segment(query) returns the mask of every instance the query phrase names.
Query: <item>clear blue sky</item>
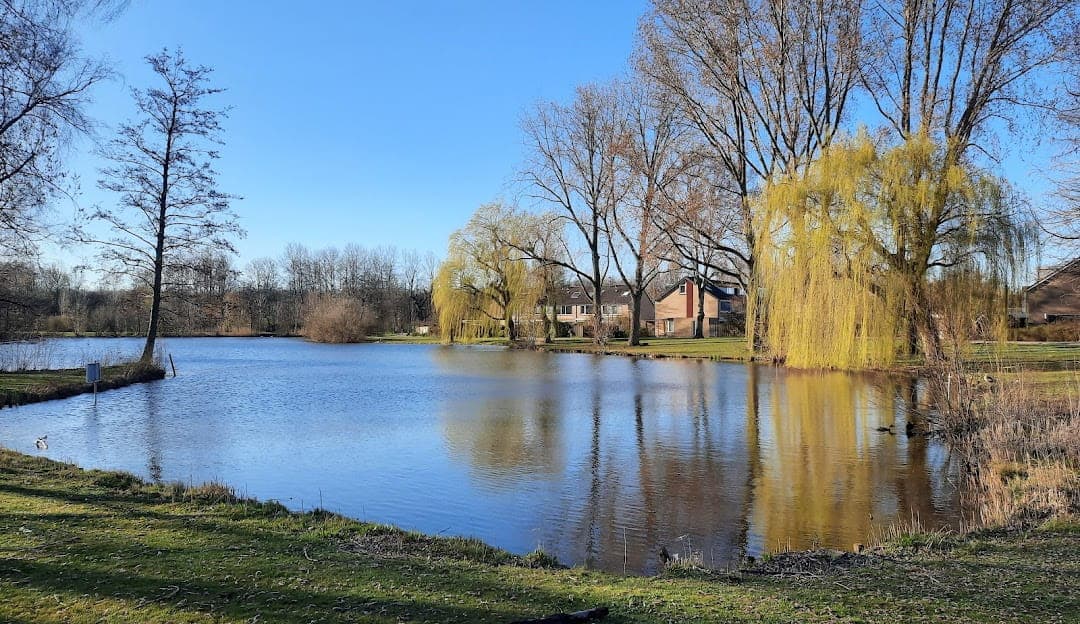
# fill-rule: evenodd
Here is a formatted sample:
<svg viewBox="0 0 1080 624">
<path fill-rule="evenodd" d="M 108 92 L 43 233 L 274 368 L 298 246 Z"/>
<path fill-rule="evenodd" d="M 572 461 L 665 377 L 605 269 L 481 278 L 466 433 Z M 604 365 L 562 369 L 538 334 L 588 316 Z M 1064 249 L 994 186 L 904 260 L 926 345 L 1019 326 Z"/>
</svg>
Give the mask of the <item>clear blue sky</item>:
<svg viewBox="0 0 1080 624">
<path fill-rule="evenodd" d="M 84 25 L 79 31 L 85 52 L 109 59 L 120 78 L 97 88 L 89 113 L 102 122 L 101 138 L 109 138 L 116 124 L 134 115 L 128 88 L 154 82 L 142 58 L 165 47 L 182 46 L 190 61 L 214 67 L 216 85 L 229 89 L 218 101 L 234 108 L 225 125 L 226 145 L 218 165 L 222 189 L 245 197 L 234 205 L 249 235 L 239 243 L 238 267 L 259 256 L 278 256 L 289 241 L 315 248 L 354 242 L 368 247 L 386 244 L 444 254 L 448 234 L 462 225 L 479 205 L 509 193 L 508 185 L 524 154 L 520 124 L 522 114 L 541 99 L 569 99 L 576 85 L 608 79 L 624 71 L 635 43 L 637 21 L 647 8 L 645 0 L 619 1 L 318 2 L 272 1 L 251 2 L 134 0 L 114 22 Z M 81 179 L 82 205 L 115 200 L 96 189 L 98 161 L 83 150 L 72 162 Z"/>
</svg>

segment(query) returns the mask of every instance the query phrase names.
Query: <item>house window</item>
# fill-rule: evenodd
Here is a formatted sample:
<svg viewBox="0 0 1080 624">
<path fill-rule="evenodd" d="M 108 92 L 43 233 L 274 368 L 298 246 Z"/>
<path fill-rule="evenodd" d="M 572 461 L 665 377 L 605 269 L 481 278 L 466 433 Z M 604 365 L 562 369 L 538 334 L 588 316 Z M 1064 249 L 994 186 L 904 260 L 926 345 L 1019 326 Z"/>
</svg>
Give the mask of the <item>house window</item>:
<svg viewBox="0 0 1080 624">
<path fill-rule="evenodd" d="M 675 331 L 675 324 L 674 319 L 665 319 L 665 334 L 673 334 Z"/>
<path fill-rule="evenodd" d="M 725 287 L 721 289 L 724 294 L 732 295 L 736 295 L 736 289 L 733 287 Z"/>
<path fill-rule="evenodd" d="M 581 292 L 575 291 L 571 293 L 571 297 L 572 299 L 576 299 L 579 298 Z"/>
<path fill-rule="evenodd" d="M 618 305 L 602 305 L 602 315 L 613 316 L 618 315 Z"/>
<path fill-rule="evenodd" d="M 585 304 L 587 305 L 582 305 L 580 306 L 580 310 L 581 314 L 592 314 L 592 305 L 590 304 Z"/>
<path fill-rule="evenodd" d="M 719 308 L 721 312 L 732 312 L 732 305 L 731 301 L 723 300 L 719 302 L 720 308 Z"/>
<path fill-rule="evenodd" d="M 563 315 L 573 315 L 573 305 L 559 305 L 557 308 L 558 314 Z"/>
<path fill-rule="evenodd" d="M 679 284 L 679 294 L 684 295 L 686 294 L 686 284 L 687 283 L 683 282 Z"/>
</svg>

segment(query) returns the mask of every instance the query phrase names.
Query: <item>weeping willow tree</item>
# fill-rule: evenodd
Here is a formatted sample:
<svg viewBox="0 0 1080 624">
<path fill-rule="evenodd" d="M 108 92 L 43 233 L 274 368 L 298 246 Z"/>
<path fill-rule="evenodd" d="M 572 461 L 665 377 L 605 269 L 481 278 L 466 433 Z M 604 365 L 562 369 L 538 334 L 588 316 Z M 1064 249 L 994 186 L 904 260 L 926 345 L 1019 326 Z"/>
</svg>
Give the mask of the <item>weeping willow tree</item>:
<svg viewBox="0 0 1080 624">
<path fill-rule="evenodd" d="M 954 350 L 978 329 L 1002 336 L 1007 312 L 1004 295 L 1022 261 L 1027 235 L 1015 212 L 1013 199 L 1002 181 L 960 165 L 950 164 L 943 150 L 924 134 L 915 135 L 901 145 L 882 151 L 864 134 L 832 145 L 801 175 L 785 177 L 767 187 L 754 214 L 758 224 L 756 279 L 764 290 L 760 303 L 768 321 L 765 331 L 766 350 L 773 358 L 797 367 L 858 368 L 890 365 L 899 353 L 919 351 L 929 361 L 948 357 L 942 336 Z"/>
<path fill-rule="evenodd" d="M 518 339 L 520 331 L 518 319 L 532 317 L 542 289 L 537 287 L 527 260 L 517 250 L 519 229 L 514 225 L 514 213 L 497 204 L 487 204 L 478 210 L 466 226 L 450 235 L 448 258 L 440 265 L 433 284 L 432 296 L 444 340 L 451 342 L 455 340 L 470 341 L 483 337 L 501 335 L 513 340 Z"/>
</svg>

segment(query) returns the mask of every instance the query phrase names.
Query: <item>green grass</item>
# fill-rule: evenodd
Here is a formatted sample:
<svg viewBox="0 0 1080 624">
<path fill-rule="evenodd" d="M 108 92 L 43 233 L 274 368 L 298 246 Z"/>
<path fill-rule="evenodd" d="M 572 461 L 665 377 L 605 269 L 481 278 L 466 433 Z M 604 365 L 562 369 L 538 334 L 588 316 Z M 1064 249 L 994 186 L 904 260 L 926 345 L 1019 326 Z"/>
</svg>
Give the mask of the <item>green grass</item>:
<svg viewBox="0 0 1080 624">
<path fill-rule="evenodd" d="M 969 368 L 987 371 L 1046 370 L 1057 370 L 1080 369 L 1080 342 L 976 342 L 967 346 L 963 355 L 964 362 Z M 897 365 L 904 368 L 916 368 L 924 364 L 921 358 L 907 356 L 899 358 Z"/>
<path fill-rule="evenodd" d="M 1024 370 L 998 372 L 994 374 L 995 378 L 1006 384 L 1016 384 L 1030 388 L 1039 396 L 1046 398 L 1052 397 L 1069 398 L 1075 399 L 1080 396 L 1080 370 Z"/>
<path fill-rule="evenodd" d="M 594 345 L 590 339 L 576 338 L 557 339 L 553 344 L 542 347 L 552 350 L 560 350 L 654 357 L 701 358 L 721 360 L 748 361 L 751 355 L 742 336 L 700 339 L 684 338 L 644 338 L 645 346 L 629 347 L 621 340 L 615 340 L 606 345 Z M 967 365 L 975 369 L 993 371 L 1045 370 L 1052 371 L 1080 370 L 1080 343 L 1052 343 L 1009 342 L 1005 343 L 977 343 L 970 345 L 964 359 Z M 921 360 L 903 358 L 897 363 L 900 368 L 915 368 L 922 364 Z"/>
<path fill-rule="evenodd" d="M 0 449 L 0 622 L 502 622 L 597 606 L 611 607 L 610 623 L 709 622 L 1065 622 L 1080 619 L 1080 531 L 1073 522 L 1058 522 L 1052 528 L 1024 533 L 995 533 L 957 540 L 933 549 L 865 559 L 860 567 L 785 576 L 745 573 L 708 573 L 683 569 L 655 578 L 625 577 L 580 569 L 529 568 L 550 562 L 542 554 L 520 558 L 471 540 L 436 538 L 353 521 L 323 511 L 292 515 L 277 504 L 238 500 L 223 486 L 148 485 L 129 475 L 81 469 Z"/>
<path fill-rule="evenodd" d="M 74 368 L 72 369 L 39 370 L 0 372 L 0 407 L 16 405 L 65 397 L 92 391 L 92 385 L 85 382 L 85 368 Z M 146 366 L 136 362 L 102 367 L 102 381 L 98 383 L 100 391 L 153 379 L 161 379 L 164 375 L 164 370 L 156 366 Z"/>
<path fill-rule="evenodd" d="M 595 345 L 589 338 L 566 338 L 556 339 L 551 345 L 540 345 L 541 348 L 558 351 L 593 352 L 611 354 L 651 357 L 694 358 L 745 361 L 750 359 L 750 354 L 744 337 L 721 337 L 700 339 L 684 338 L 642 338 L 643 345 L 632 347 L 627 345 L 625 340 L 613 340 L 605 345 Z"/>
</svg>

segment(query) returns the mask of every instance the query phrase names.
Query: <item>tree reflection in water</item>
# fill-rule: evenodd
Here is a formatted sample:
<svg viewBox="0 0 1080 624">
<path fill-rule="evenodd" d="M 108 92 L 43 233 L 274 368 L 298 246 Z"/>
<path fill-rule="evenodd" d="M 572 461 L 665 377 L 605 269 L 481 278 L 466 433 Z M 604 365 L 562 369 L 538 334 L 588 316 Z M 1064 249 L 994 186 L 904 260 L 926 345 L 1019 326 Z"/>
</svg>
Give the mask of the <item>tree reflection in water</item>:
<svg viewBox="0 0 1080 624">
<path fill-rule="evenodd" d="M 926 526 L 943 526 L 957 518 L 955 493 L 949 484 L 945 453 L 923 437 L 904 436 L 906 419 L 919 417 L 914 380 L 879 376 L 789 371 L 775 368 L 694 361 L 661 362 L 592 356 L 508 353 L 489 362 L 491 369 L 479 370 L 450 356 L 446 363 L 465 375 L 495 375 L 500 380 L 498 396 L 444 405 L 444 431 L 451 448 L 471 465 L 474 477 L 493 491 L 539 479 L 561 481 L 557 496 L 534 514 L 538 541 L 565 561 L 616 570 L 650 572 L 658 569 L 660 548 L 719 567 L 777 547 L 850 546 L 895 520 L 916 517 Z M 891 424 L 898 435 L 875 431 Z"/>
</svg>

